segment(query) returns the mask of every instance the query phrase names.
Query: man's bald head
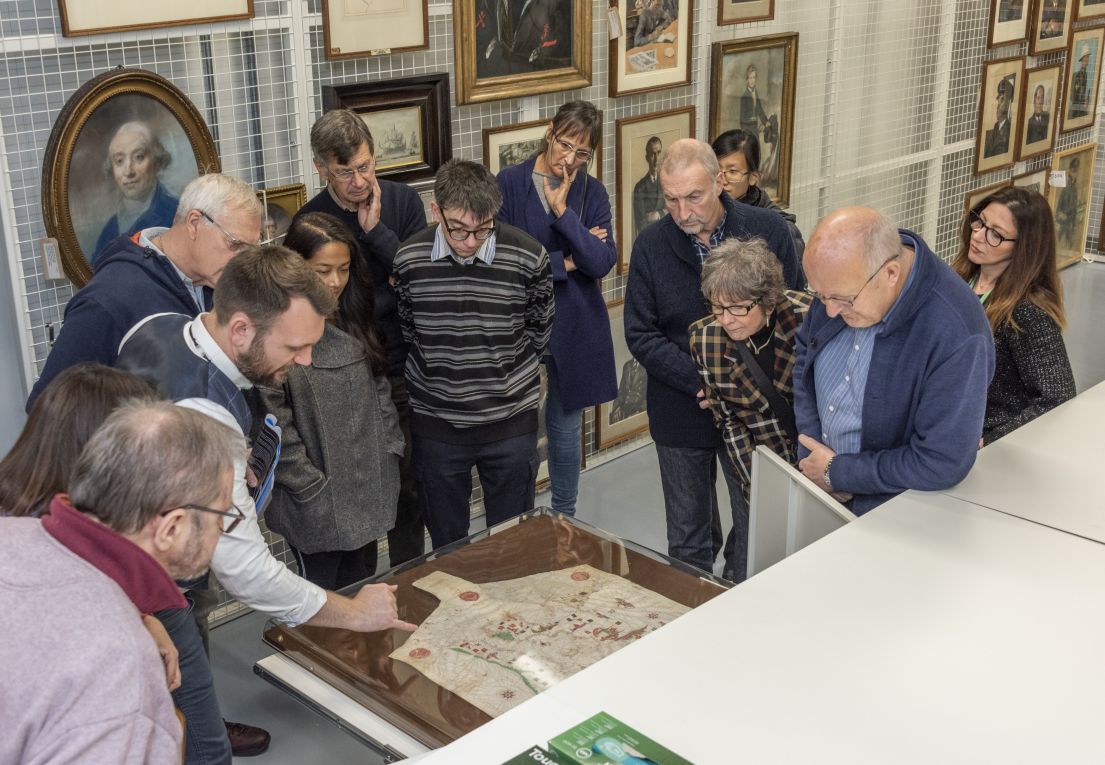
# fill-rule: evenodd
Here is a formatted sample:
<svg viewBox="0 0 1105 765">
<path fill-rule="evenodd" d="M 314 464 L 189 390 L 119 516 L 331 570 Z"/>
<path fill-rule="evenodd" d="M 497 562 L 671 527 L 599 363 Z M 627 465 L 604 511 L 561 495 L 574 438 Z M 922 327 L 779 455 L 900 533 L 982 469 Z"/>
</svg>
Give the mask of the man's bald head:
<svg viewBox="0 0 1105 765">
<path fill-rule="evenodd" d="M 865 207 L 848 207 L 831 212 L 817 224 L 806 248 L 803 263 L 822 261 L 827 265 L 840 265 L 860 260 L 869 273 L 900 251 L 901 243 L 897 228 L 891 220 L 876 210 Z"/>
</svg>

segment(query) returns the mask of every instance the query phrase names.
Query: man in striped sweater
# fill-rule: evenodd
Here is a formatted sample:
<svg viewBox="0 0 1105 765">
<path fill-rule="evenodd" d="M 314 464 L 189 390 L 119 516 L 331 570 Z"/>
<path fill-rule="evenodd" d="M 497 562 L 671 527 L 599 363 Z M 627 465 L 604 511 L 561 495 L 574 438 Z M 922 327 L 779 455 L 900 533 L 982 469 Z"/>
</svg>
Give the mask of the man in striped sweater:
<svg viewBox="0 0 1105 765">
<path fill-rule="evenodd" d="M 418 500 L 435 549 L 468 535 L 472 466 L 478 469 L 489 526 L 533 508 L 538 460 L 536 446 L 539 387 L 538 367 L 550 336 L 554 311 L 551 271 L 546 250 L 522 230 L 494 220 L 503 200 L 493 175 L 480 164 L 454 159 L 442 166 L 435 179 L 432 226 L 403 243 L 393 264 L 402 333 L 410 348 L 405 370 L 410 393 L 414 472 L 419 483 Z"/>
</svg>

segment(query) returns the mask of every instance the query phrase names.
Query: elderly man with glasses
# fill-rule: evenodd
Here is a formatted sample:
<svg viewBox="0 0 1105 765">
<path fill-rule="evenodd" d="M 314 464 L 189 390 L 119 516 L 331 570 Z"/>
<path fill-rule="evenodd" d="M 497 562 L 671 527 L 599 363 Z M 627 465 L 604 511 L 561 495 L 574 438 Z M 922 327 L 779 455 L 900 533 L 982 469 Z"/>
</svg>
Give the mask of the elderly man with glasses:
<svg viewBox="0 0 1105 765">
<path fill-rule="evenodd" d="M 373 286 L 375 323 L 388 355 L 388 376 L 392 398 L 406 442 L 406 449 L 400 465 L 400 490 L 395 527 L 388 532 L 389 562 L 394 567 L 423 553 L 425 529 L 417 508 L 416 485 L 411 470 L 409 397 L 403 371 L 408 349 L 400 330 L 395 292 L 390 283 L 394 260 L 400 244 L 426 227 L 426 213 L 420 196 L 408 185 L 376 178 L 376 149 L 374 139 L 363 119 L 349 109 L 336 109 L 327 112 L 315 122 L 310 133 L 315 166 L 327 186 L 297 212 L 296 219 L 310 212 L 324 212 L 341 220 L 355 237 Z"/>
<path fill-rule="evenodd" d="M 404 244 L 395 260 L 401 325 L 411 349 L 405 366 L 411 397 L 414 470 L 419 480 L 419 502 L 435 549 L 468 535 L 472 467 L 478 469 L 489 526 L 533 508 L 538 459 L 536 451 L 540 361 L 550 340 L 554 309 L 551 265 L 545 248 L 522 230 L 496 220 L 503 197 L 491 171 L 476 163 L 452 159 L 436 175 L 432 213 L 436 223 Z"/>
<path fill-rule="evenodd" d="M 96 362 L 113 366 L 122 336 L 140 320 L 155 313 L 174 312 L 194 316 L 211 307 L 212 290 L 225 265 L 246 246 L 258 244 L 263 210 L 251 186 L 235 178 L 220 174 L 207 174 L 190 181 L 182 194 L 171 227 L 145 228 L 130 236 L 121 236 L 111 241 L 96 261 L 93 277 L 66 305 L 64 325 L 27 402 L 27 411 L 48 383 L 63 370 L 81 362 Z"/>
<path fill-rule="evenodd" d="M 814 303 L 798 336 L 795 372 L 795 411 L 799 437 L 799 467 L 806 476 L 861 515 L 907 489 L 940 490 L 960 482 L 973 464 L 982 432 L 988 386 L 994 371 L 994 344 L 984 310 L 966 283 L 935 255 L 916 233 L 895 227 L 884 215 L 867 208 L 847 208 L 831 213 L 817 225 L 805 252 L 803 263 Z"/>
</svg>

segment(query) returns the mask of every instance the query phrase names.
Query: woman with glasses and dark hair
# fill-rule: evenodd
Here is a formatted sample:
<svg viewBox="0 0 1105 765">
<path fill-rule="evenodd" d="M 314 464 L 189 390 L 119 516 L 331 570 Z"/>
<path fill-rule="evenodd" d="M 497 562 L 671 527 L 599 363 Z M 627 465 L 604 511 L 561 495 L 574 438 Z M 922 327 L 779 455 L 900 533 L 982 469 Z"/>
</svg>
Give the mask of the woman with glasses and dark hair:
<svg viewBox="0 0 1105 765">
<path fill-rule="evenodd" d="M 761 154 L 758 138 L 753 133 L 740 129 L 733 129 L 720 134 L 711 145 L 721 167 L 723 188 L 730 198 L 751 206 L 774 210 L 785 220 L 795 247 L 797 257 L 800 263 L 805 246 L 803 236 L 796 224 L 796 216 L 782 209 L 758 185 L 761 174 Z"/>
<path fill-rule="evenodd" d="M 952 267 L 968 282 L 983 304 L 994 335 L 996 368 L 988 392 L 982 443 L 990 443 L 1076 395 L 1075 382 L 1061 333 L 1066 324 L 1062 298 L 1062 289 L 1056 266 L 1056 236 L 1052 213 L 1045 198 L 1036 192 L 1008 187 L 986 197 L 969 211 L 961 227 L 961 247 Z"/>
<path fill-rule="evenodd" d="M 311 366 L 294 366 L 280 389 L 262 388 L 266 404 L 284 428 L 281 458 L 276 471 L 273 497 L 264 517 L 269 527 L 284 536 L 300 562 L 302 576 L 326 589 L 335 590 L 373 575 L 377 562 L 377 539 L 394 526 L 399 488 L 399 464 L 405 447 L 387 377 L 388 361 L 374 322 L 374 288 L 352 233 L 342 221 L 326 213 L 312 212 L 295 217 L 283 244 L 302 256 L 338 299 L 338 310 L 327 322 L 323 336 L 313 349 Z"/>
<path fill-rule="evenodd" d="M 548 253 L 553 273 L 555 314 L 549 350 L 544 359 L 548 376 L 548 393 L 545 415 L 553 510 L 574 515 L 581 461 L 581 433 L 583 409 L 617 398 L 617 385 L 609 318 L 599 283 L 612 267 L 618 255 L 612 234 L 610 201 L 604 184 L 588 175 L 587 167 L 601 143 L 602 115 L 589 101 L 565 103 L 551 120 L 540 151 L 524 163 L 502 170 L 497 178 L 504 200 L 497 219 L 522 229 L 539 241 Z"/>
<path fill-rule="evenodd" d="M 748 505 L 751 482 L 751 456 L 757 445 L 763 444 L 792 464 L 796 463 L 797 433 L 794 414 L 792 374 L 796 358 L 795 339 L 812 299 L 803 293 L 786 290 L 781 263 L 762 239 L 741 240 L 731 237 L 714 248 L 702 267 L 702 291 L 710 306 L 712 314 L 690 325 L 690 350 L 703 382 L 705 400 L 721 433 L 745 496 L 742 516 L 733 518 L 733 536 L 726 542 L 727 579 L 742 581 L 746 570 L 748 534 Z"/>
</svg>

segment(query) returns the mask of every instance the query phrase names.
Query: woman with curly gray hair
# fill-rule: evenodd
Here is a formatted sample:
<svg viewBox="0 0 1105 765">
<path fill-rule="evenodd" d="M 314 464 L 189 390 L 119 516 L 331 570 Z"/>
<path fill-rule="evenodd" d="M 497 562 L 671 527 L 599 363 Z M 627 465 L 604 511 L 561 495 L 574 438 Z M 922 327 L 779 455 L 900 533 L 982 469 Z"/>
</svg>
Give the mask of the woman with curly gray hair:
<svg viewBox="0 0 1105 765">
<path fill-rule="evenodd" d="M 811 301 L 805 294 L 786 290 L 781 264 L 762 239 L 743 240 L 727 239 L 714 248 L 702 267 L 702 290 L 711 308 L 711 314 L 690 326 L 690 351 L 704 383 L 704 406 L 708 406 L 722 435 L 746 499 L 741 517 L 733 519 L 734 554 L 726 557 L 734 569 L 726 571 L 726 577 L 738 582 L 744 578 L 747 557 L 748 525 L 747 511 L 751 480 L 751 456 L 757 445 L 764 445 L 791 462 L 795 462 L 796 428 L 794 418 L 792 373 L 795 361 L 795 338 Z"/>
</svg>

